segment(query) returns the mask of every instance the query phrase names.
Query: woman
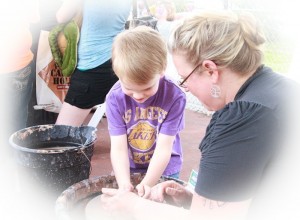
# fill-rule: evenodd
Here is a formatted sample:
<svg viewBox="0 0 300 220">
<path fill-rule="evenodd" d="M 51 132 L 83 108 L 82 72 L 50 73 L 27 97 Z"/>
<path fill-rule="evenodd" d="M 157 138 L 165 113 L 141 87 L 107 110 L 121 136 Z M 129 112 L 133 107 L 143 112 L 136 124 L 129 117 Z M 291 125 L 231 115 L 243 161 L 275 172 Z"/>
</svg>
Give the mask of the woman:
<svg viewBox="0 0 300 220">
<path fill-rule="evenodd" d="M 118 79 L 112 70 L 111 61 L 111 50 L 114 37 L 119 33 L 124 30 L 125 23 L 130 13 L 131 0 L 122 1 L 114 0 L 109 1 L 99 0 L 77 0 L 73 1 L 69 0 L 65 0 L 63 4 L 57 13 L 57 19 L 59 23 L 63 23 L 72 19 L 80 7 L 82 7 L 83 17 L 79 43 L 78 46 L 78 64 L 76 70 L 72 75 L 69 89 L 57 119 L 56 124 L 62 124 L 76 126 L 80 126 L 93 107 L 104 102 L 105 97 L 112 86 Z"/>
<path fill-rule="evenodd" d="M 237 219 L 244 218 L 247 214 L 254 197 L 256 201 L 264 180 L 276 155 L 280 149 L 276 143 L 283 141 L 281 137 L 286 128 L 282 122 L 286 122 L 286 102 L 291 96 L 290 89 L 294 88 L 294 83 L 275 73 L 269 68 L 262 64 L 263 54 L 261 47 L 265 41 L 264 35 L 254 18 L 249 15 L 238 15 L 228 12 L 220 13 L 202 13 L 188 18 L 180 25 L 176 29 L 169 42 L 169 49 L 172 55 L 174 63 L 182 80 L 179 85 L 194 95 L 210 110 L 215 111 L 210 123 L 207 128 L 205 137 L 200 144 L 201 157 L 195 192 L 190 192 L 180 185 L 172 181 L 160 184 L 152 188 L 149 198 L 159 202 L 166 200 L 185 209 L 179 209 L 174 206 L 157 203 L 141 198 L 130 192 L 119 193 L 112 189 L 103 189 L 102 201 L 105 208 L 113 213 L 133 215 L 137 219 L 153 219 L 157 218 L 182 219 L 211 219 Z M 293 101 L 300 99 L 295 97 Z M 264 207 L 269 203 L 263 203 Z"/>
</svg>

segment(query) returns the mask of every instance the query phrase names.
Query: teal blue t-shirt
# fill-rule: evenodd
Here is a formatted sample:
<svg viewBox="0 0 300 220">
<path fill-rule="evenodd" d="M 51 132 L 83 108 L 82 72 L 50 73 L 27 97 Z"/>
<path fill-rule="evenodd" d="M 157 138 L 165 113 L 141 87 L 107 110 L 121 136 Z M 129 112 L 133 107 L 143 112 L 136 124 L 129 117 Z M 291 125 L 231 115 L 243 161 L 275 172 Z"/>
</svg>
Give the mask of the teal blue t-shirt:
<svg viewBox="0 0 300 220">
<path fill-rule="evenodd" d="M 124 26 L 127 19 L 130 13 L 131 4 L 131 0 L 108 0 L 86 0 L 84 3 L 83 14 L 83 18 L 78 49 L 78 64 L 77 68 L 81 70 L 86 70 L 94 68 L 102 64 L 111 58 L 111 52 L 113 40 L 115 36 L 119 33 L 124 30 Z"/>
</svg>

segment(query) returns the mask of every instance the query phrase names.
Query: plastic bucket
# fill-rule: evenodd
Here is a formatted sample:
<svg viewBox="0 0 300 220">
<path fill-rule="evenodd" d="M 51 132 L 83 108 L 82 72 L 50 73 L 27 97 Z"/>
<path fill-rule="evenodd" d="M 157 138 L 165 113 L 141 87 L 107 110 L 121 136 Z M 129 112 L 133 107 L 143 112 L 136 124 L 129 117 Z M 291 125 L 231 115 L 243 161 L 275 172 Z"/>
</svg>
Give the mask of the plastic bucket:
<svg viewBox="0 0 300 220">
<path fill-rule="evenodd" d="M 88 126 L 76 127 L 61 125 L 38 125 L 20 130 L 11 135 L 9 142 L 14 149 L 15 155 L 14 155 L 17 162 L 21 186 L 25 177 L 27 182 L 29 179 L 29 185 L 31 185 L 32 181 L 44 190 L 58 194 L 73 184 L 85 179 L 89 178 L 91 166 L 91 159 L 93 154 L 94 146 L 96 139 L 96 128 Z"/>
</svg>

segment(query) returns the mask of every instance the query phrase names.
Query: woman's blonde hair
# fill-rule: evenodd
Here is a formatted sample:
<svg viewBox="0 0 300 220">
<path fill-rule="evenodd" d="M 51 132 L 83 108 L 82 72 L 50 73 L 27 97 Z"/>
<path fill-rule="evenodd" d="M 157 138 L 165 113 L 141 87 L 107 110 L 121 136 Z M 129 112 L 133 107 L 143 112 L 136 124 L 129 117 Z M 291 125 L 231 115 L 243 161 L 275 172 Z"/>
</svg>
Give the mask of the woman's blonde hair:
<svg viewBox="0 0 300 220">
<path fill-rule="evenodd" d="M 113 68 L 117 76 L 121 79 L 137 83 L 146 83 L 153 79 L 156 74 L 160 74 L 164 72 L 167 66 L 167 47 L 164 40 L 158 32 L 149 27 L 144 26 L 140 26 L 129 30 L 126 30 L 117 35 L 114 41 L 112 49 L 112 58 Z"/>
<path fill-rule="evenodd" d="M 263 57 L 262 46 L 265 41 L 264 35 L 257 21 L 249 14 L 242 14 L 238 15 L 231 12 L 207 12 L 195 15 L 188 18 L 181 23 L 172 34 L 168 46 L 171 53 L 184 53 L 191 62 L 196 65 L 206 60 L 212 60 L 220 67 L 225 67 L 237 72 L 245 74 L 249 73 L 255 70 L 261 65 Z"/>
</svg>

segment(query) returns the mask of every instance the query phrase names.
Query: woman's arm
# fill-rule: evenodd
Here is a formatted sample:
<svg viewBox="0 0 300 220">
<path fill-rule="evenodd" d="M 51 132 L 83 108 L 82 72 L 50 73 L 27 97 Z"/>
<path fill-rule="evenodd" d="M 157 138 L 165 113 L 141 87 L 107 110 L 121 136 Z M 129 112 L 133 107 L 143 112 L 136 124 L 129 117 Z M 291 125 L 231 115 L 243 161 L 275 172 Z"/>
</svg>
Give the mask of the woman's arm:
<svg viewBox="0 0 300 220">
<path fill-rule="evenodd" d="M 150 199 L 154 201 L 161 202 L 166 202 L 175 206 L 186 208 L 192 210 L 190 215 L 197 216 L 203 216 L 209 219 L 219 219 L 221 216 L 221 219 L 242 219 L 246 216 L 251 200 L 247 200 L 238 202 L 227 202 L 212 200 L 199 195 L 188 190 L 182 185 L 173 181 L 166 181 L 154 186 L 151 190 L 151 194 Z"/>
<path fill-rule="evenodd" d="M 61 7 L 59 9 L 56 14 L 56 18 L 58 23 L 64 23 L 70 21 L 76 14 L 79 10 L 83 10 L 81 9 L 83 2 L 83 0 L 64 0 Z"/>
<path fill-rule="evenodd" d="M 227 202 L 212 200 L 199 195 L 195 192 L 193 198 L 192 203 L 190 208 L 191 214 L 191 216 L 197 216 L 203 218 L 203 217 L 207 219 L 218 220 L 222 219 L 227 220 L 227 219 L 236 220 L 236 219 L 241 220 L 246 219 L 248 211 L 251 201 L 251 199 L 235 202 Z"/>
<path fill-rule="evenodd" d="M 102 191 L 103 192 L 101 200 L 103 207 L 114 215 L 119 216 L 126 214 L 138 220 L 167 219 L 179 219 L 224 220 L 228 219 L 232 220 L 239 219 L 237 220 L 245 219 L 251 200 L 249 200 L 238 202 L 224 202 L 211 200 L 194 193 L 191 206 L 189 210 L 169 204 L 156 202 L 142 198 L 131 192 L 121 192 L 121 193 L 114 189 L 103 188 Z M 175 191 L 170 189 L 174 186 L 169 180 L 167 184 L 164 185 L 164 189 L 168 188 L 172 195 L 167 195 L 173 197 L 173 199 L 178 201 L 184 198 L 191 197 L 191 193 L 182 186 L 183 191 L 179 193 L 174 193 L 178 188 Z M 180 206 L 179 203 L 176 205 Z M 165 195 L 165 190 L 163 192 Z"/>
<path fill-rule="evenodd" d="M 126 134 L 122 135 L 116 136 L 111 136 L 111 158 L 112 166 L 120 189 L 133 191 L 133 187 L 130 181 L 130 167 L 128 155 L 127 138 Z"/>
</svg>

